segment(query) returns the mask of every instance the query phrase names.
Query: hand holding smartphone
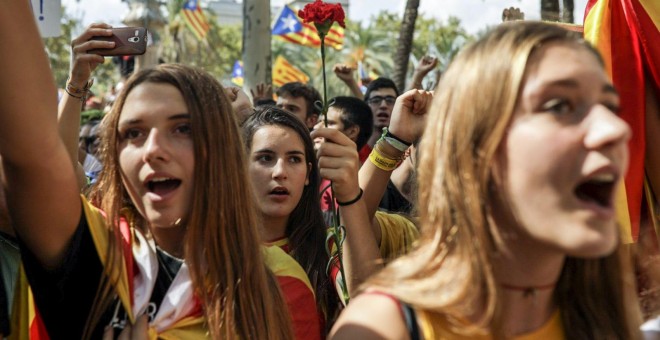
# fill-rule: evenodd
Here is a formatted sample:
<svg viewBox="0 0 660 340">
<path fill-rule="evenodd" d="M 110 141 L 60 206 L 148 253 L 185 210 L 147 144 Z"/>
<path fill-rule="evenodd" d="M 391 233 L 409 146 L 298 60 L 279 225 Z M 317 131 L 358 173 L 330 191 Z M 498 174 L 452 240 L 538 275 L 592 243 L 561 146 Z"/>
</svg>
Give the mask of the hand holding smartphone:
<svg viewBox="0 0 660 340">
<path fill-rule="evenodd" d="M 135 55 L 141 55 L 146 52 L 147 38 L 147 30 L 143 27 L 120 27 L 116 28 L 112 28 L 113 36 L 93 36 L 91 40 L 110 41 L 115 42 L 115 47 L 111 49 L 92 49 L 87 52 L 106 56 Z"/>
</svg>

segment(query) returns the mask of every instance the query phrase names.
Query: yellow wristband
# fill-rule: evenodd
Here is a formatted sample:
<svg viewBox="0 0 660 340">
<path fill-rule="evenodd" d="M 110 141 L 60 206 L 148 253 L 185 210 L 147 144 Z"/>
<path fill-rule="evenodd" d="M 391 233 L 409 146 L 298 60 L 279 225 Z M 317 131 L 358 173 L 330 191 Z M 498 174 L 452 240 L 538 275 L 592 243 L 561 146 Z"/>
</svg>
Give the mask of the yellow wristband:
<svg viewBox="0 0 660 340">
<path fill-rule="evenodd" d="M 375 148 L 373 148 L 369 156 L 369 161 L 377 167 L 385 171 L 391 171 L 395 169 L 399 164 L 399 160 L 392 159 L 384 156 Z"/>
</svg>

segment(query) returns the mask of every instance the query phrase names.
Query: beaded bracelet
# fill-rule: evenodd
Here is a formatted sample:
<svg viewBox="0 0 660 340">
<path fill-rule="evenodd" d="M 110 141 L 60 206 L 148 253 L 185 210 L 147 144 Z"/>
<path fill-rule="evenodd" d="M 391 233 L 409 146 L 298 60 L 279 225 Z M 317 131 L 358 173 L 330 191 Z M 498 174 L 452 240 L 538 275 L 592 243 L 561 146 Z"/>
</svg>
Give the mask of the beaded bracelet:
<svg viewBox="0 0 660 340">
<path fill-rule="evenodd" d="M 345 202 L 341 202 L 337 200 L 337 204 L 340 206 L 348 206 L 353 204 L 360 200 L 363 194 L 363 190 L 360 188 L 359 194 L 353 199 L 349 201 Z"/>
</svg>

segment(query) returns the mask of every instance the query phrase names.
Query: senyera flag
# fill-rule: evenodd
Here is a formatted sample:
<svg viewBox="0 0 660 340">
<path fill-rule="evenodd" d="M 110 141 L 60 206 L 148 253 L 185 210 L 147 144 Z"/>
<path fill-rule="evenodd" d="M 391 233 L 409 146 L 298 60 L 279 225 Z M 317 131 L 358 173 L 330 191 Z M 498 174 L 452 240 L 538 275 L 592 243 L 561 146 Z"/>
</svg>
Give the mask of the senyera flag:
<svg viewBox="0 0 660 340">
<path fill-rule="evenodd" d="M 275 61 L 273 66 L 272 77 L 273 85 L 277 87 L 281 86 L 286 83 L 293 82 L 297 82 L 306 83 L 309 81 L 309 77 L 303 72 L 294 66 L 282 56 L 278 56 Z"/>
<path fill-rule="evenodd" d="M 584 37 L 596 46 L 603 56 L 607 70 L 620 94 L 621 107 L 620 116 L 631 126 L 633 133 L 629 143 L 630 155 L 630 165 L 625 180 L 625 189 L 621 188 L 617 200 L 617 213 L 624 232 L 623 237 L 624 242 L 636 242 L 639 235 L 640 223 L 645 185 L 645 160 L 646 148 L 652 147 L 658 150 L 658 145 L 649 145 L 646 131 L 647 95 L 660 97 L 660 0 L 589 0 L 585 11 L 584 28 Z M 654 223 L 653 209 L 648 209 Z M 648 194 L 646 198 L 653 199 Z"/>
</svg>

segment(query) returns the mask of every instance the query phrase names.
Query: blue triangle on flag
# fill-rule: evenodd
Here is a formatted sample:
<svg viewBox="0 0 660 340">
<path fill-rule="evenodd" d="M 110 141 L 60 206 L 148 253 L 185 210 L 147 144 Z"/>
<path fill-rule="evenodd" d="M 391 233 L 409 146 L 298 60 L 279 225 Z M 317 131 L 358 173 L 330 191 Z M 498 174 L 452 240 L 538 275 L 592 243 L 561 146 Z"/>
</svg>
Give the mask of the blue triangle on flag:
<svg viewBox="0 0 660 340">
<path fill-rule="evenodd" d="M 243 77 L 243 69 L 242 64 L 241 62 L 237 60 L 234 65 L 233 68 L 232 73 L 232 77 Z"/>
<path fill-rule="evenodd" d="M 198 0 L 187 0 L 183 8 L 188 10 L 195 11 L 197 8 L 197 4 Z"/>
<path fill-rule="evenodd" d="M 295 12 L 288 6 L 284 6 L 280 15 L 277 20 L 274 24 L 272 31 L 272 35 L 281 35 L 298 32 L 302 30 L 302 24 L 298 18 Z"/>
</svg>

